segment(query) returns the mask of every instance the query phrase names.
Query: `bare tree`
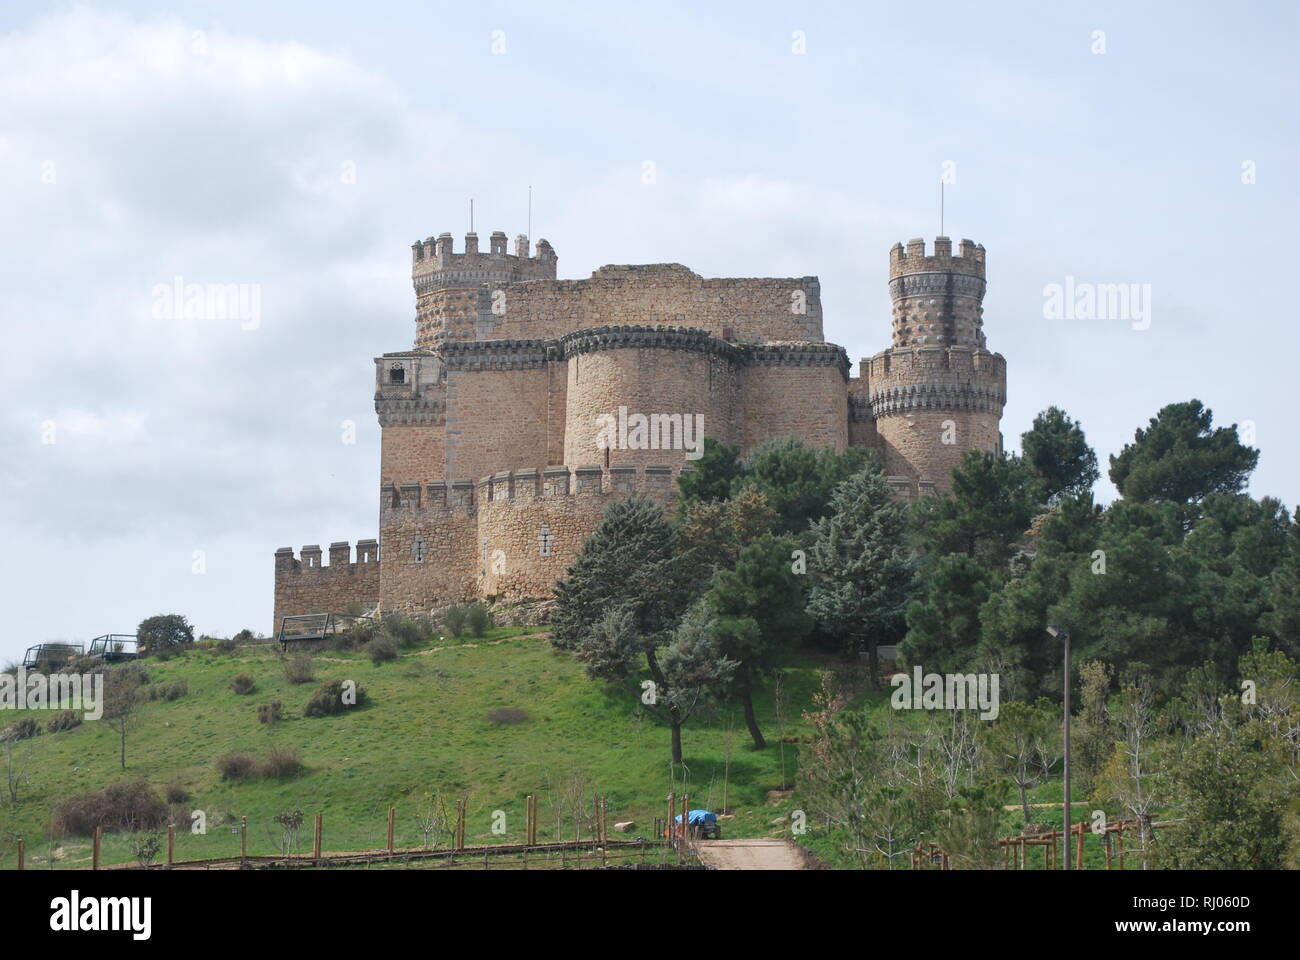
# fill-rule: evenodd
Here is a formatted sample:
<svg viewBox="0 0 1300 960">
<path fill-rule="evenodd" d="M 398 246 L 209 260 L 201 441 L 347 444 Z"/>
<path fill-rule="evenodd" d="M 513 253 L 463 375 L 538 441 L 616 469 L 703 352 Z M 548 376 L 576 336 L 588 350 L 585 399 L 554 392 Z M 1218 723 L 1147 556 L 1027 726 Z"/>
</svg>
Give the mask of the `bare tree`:
<svg viewBox="0 0 1300 960">
<path fill-rule="evenodd" d="M 104 701 L 102 717 L 119 736 L 121 768 L 126 768 L 126 748 L 128 735 L 136 726 L 140 701 L 139 672 L 122 667 L 111 671 L 105 677 Z"/>
</svg>

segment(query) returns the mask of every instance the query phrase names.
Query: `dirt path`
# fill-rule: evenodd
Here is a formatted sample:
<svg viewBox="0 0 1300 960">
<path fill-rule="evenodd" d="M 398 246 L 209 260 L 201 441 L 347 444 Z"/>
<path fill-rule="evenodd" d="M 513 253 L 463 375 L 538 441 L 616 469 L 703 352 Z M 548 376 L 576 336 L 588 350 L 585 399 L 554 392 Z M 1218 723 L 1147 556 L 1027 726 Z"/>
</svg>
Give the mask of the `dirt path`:
<svg viewBox="0 0 1300 960">
<path fill-rule="evenodd" d="M 774 839 L 701 840 L 699 847 L 701 857 L 705 863 L 718 869 L 735 870 L 805 870 L 805 862 L 802 854 L 790 841 Z"/>
</svg>

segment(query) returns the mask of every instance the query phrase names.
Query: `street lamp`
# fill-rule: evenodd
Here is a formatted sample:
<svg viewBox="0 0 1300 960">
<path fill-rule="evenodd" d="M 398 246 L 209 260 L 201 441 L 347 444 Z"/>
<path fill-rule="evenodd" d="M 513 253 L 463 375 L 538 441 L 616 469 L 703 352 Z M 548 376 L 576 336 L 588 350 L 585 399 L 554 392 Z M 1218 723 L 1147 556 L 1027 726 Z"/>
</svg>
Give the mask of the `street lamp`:
<svg viewBox="0 0 1300 960">
<path fill-rule="evenodd" d="M 1063 823 L 1065 830 L 1065 851 L 1063 870 L 1071 870 L 1070 830 L 1071 825 L 1070 776 L 1070 637 L 1069 632 L 1055 625 L 1048 624 L 1047 631 L 1050 635 L 1063 641 L 1063 662 L 1064 666 L 1063 699 Z"/>
</svg>

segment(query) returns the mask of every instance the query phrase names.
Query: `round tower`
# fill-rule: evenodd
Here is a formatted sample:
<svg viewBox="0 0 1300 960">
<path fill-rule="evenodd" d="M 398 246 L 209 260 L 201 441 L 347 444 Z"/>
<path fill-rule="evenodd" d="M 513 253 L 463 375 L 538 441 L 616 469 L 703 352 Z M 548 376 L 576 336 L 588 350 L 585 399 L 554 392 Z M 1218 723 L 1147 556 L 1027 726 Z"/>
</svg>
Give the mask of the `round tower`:
<svg viewBox="0 0 1300 960">
<path fill-rule="evenodd" d="M 986 285 L 984 247 L 963 239 L 955 256 L 949 237 L 936 238 L 932 255 L 927 256 L 922 238 L 895 245 L 891 251 L 889 277 L 893 322 L 892 348 L 872 357 L 867 364 L 869 405 L 884 447 L 886 473 L 899 491 L 909 496 L 949 490 L 952 470 L 969 449 L 1001 453 L 1000 419 L 1005 402 L 1005 358 L 986 349 L 982 302 Z"/>
</svg>

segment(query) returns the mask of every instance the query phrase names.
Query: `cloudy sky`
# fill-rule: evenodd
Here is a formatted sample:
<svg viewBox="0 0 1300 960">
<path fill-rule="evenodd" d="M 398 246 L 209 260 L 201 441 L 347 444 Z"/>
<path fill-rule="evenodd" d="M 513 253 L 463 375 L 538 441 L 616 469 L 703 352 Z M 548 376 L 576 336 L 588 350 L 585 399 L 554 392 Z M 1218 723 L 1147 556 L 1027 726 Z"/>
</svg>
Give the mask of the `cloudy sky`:
<svg viewBox="0 0 1300 960">
<path fill-rule="evenodd" d="M 409 243 L 444 230 L 463 236 L 473 196 L 479 234 L 524 232 L 531 184 L 534 235 L 555 245 L 562 277 L 583 277 L 604 263 L 681 261 L 705 276 L 820 276 L 828 337 L 858 359 L 888 345 L 887 249 L 896 241 L 939 233 L 939 179 L 947 172 L 945 233 L 988 247 L 987 337 L 1008 360 L 1009 400 L 1002 426 L 1010 448 L 1038 410 L 1057 403 L 1079 420 L 1104 459 L 1164 404 L 1197 396 L 1225 423 L 1247 424 L 1263 453 L 1251 491 L 1300 503 L 1295 417 L 1296 305 L 1289 293 L 1297 250 L 1297 11 L 1292 3 L 1031 4 L 741 4 L 197 2 L 7 3 L 0 7 L 0 322 L 0 522 L 4 621 L 0 661 L 36 642 L 132 631 L 143 616 L 176 610 L 210 634 L 271 627 L 274 548 L 376 536 L 378 433 L 371 400 L 374 355 L 408 347 L 414 335 Z M 1135 284 L 1149 295 L 1149 317 L 1048 316 L 1044 288 L 1074 284 Z M 166 293 L 176 283 L 240 284 L 252 300 L 216 319 L 167 308 Z"/>
</svg>

